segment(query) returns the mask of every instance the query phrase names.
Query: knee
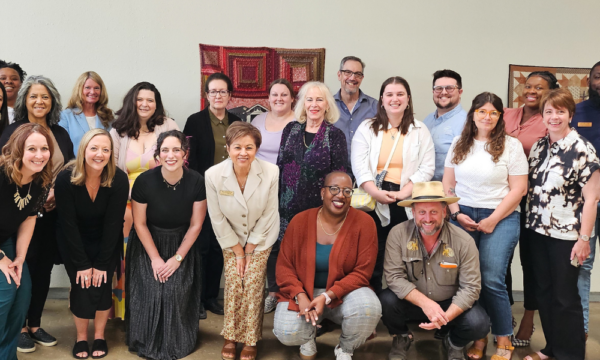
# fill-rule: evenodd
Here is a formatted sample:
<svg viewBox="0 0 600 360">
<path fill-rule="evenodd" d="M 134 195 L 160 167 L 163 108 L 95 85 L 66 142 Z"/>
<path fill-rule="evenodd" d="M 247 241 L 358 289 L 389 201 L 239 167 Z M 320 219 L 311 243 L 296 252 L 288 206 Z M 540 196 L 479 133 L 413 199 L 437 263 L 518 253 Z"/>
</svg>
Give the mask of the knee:
<svg viewBox="0 0 600 360">
<path fill-rule="evenodd" d="M 479 339 L 485 337 L 489 332 L 491 324 L 489 317 L 484 309 L 479 305 L 474 305 L 469 311 L 466 315 L 466 319 L 467 327 L 472 334 L 472 339 Z"/>
<path fill-rule="evenodd" d="M 398 302 L 401 301 L 394 292 L 388 288 L 384 290 L 378 295 L 381 307 L 383 312 L 387 311 L 395 307 Z"/>
<path fill-rule="evenodd" d="M 278 324 L 274 324 L 273 333 L 282 344 L 288 346 L 299 346 L 304 344 L 308 342 L 314 338 L 315 333 L 314 329 L 307 327 L 299 327 L 301 326 L 294 327 L 278 326 Z"/>
</svg>

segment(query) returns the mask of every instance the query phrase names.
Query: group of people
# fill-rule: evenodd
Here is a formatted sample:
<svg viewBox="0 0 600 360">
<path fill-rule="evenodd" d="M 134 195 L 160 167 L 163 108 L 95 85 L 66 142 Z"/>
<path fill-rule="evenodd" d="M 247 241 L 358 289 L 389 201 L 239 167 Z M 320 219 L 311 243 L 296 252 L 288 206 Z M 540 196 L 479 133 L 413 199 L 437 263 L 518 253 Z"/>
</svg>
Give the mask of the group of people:
<svg viewBox="0 0 600 360">
<path fill-rule="evenodd" d="M 32 352 L 37 344 L 53 347 L 58 341 L 40 326 L 53 264 L 64 263 L 71 282 L 69 304 L 77 331 L 74 358 L 102 358 L 110 352 L 103 333 L 109 317 L 124 317 L 129 350 L 150 359 L 183 358 L 195 349 L 200 321 L 208 311 L 224 316 L 222 359 L 256 359 L 264 313 L 275 311 L 273 334 L 286 346 L 299 346 L 302 360 L 317 357 L 316 337 L 331 329 L 332 323 L 341 324 L 342 334 L 334 352 L 337 359 L 351 359 L 355 350 L 374 335 L 380 318 L 393 337 L 389 360 L 405 360 L 414 337 L 406 325 L 413 320 L 442 340 L 449 359 L 483 359 L 490 331 L 498 347 L 492 360 L 510 360 L 515 346 L 530 346 L 534 312 L 538 309 L 547 345 L 526 360 L 584 359 L 588 326 L 590 277 L 596 243 L 597 205 L 600 198 L 600 162 L 595 152 L 600 146 L 600 62 L 593 66 L 589 76 L 589 99 L 576 105 L 570 91 L 561 88 L 550 72 L 529 73 L 522 95 L 525 105 L 517 109 L 504 108 L 500 97 L 487 91 L 476 96 L 467 112 L 461 107 L 462 77 L 452 69 L 433 73 L 432 95 L 437 109 L 422 122 L 414 118 L 411 89 L 405 78 L 395 76 L 383 81 L 377 100 L 360 91 L 366 65 L 357 57 L 342 58 L 338 73 L 341 89 L 334 95 L 323 82 L 306 82 L 297 93 L 286 79 L 275 80 L 269 87 L 269 111 L 246 123 L 226 109 L 234 88 L 230 79 L 220 72 L 207 77 L 202 90 L 209 106 L 188 118 L 182 131 L 167 114 L 157 88 L 147 81 L 136 84 L 125 96 L 118 112 L 109 109 L 106 85 L 92 70 L 79 76 L 65 110 L 52 80 L 42 76 L 28 76 L 17 64 L 0 61 L 0 210 L 3 220 L 0 231 L 0 317 L 0 358 L 16 359 L 16 351 Z M 511 312 L 512 298 L 511 261 L 518 242 L 523 270 L 525 311 L 517 334 Z M 217 301 L 222 273 L 225 277 L 224 306 Z M 87 334 L 89 320 L 94 319 L 94 340 L 90 349 Z"/>
</svg>

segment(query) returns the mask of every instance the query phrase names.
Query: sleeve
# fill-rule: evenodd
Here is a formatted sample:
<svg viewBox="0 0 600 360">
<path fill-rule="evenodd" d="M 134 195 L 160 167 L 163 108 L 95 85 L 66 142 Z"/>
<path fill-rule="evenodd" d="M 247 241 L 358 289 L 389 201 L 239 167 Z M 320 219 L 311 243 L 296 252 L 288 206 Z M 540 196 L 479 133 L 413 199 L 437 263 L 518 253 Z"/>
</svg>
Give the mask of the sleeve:
<svg viewBox="0 0 600 360">
<path fill-rule="evenodd" d="M 350 170 L 348 166 L 348 151 L 346 139 L 344 133 L 336 127 L 331 126 L 331 138 L 332 142 L 330 147 L 331 151 L 330 157 L 331 159 L 331 171 L 340 171 L 347 172 Z"/>
<path fill-rule="evenodd" d="M 119 164 L 120 147 L 121 139 L 116 129 L 112 128 L 109 132 L 112 138 L 113 142 L 113 148 L 115 164 Z M 122 169 L 120 170 L 126 171 L 126 169 Z"/>
<path fill-rule="evenodd" d="M 196 188 L 194 189 L 195 199 L 194 197 L 194 202 L 198 202 L 206 200 L 206 190 L 205 181 L 203 176 L 199 174 L 197 174 L 198 178 L 196 184 Z M 188 171 L 192 171 L 194 170 L 190 170 Z"/>
<path fill-rule="evenodd" d="M 418 133 L 420 138 L 419 155 L 420 163 L 416 172 L 410 176 L 410 180 L 414 183 L 421 182 L 427 182 L 431 180 L 434 174 L 435 168 L 435 150 L 433 140 L 429 131 L 423 123 Z"/>
<path fill-rule="evenodd" d="M 581 141 L 580 144 L 583 151 L 579 151 L 579 157 L 577 161 L 578 165 L 578 180 L 579 186 L 584 187 L 591 177 L 594 172 L 600 169 L 600 164 L 595 150 L 592 144 L 586 141 Z"/>
<path fill-rule="evenodd" d="M 279 291 L 284 298 L 290 299 L 294 299 L 299 293 L 306 292 L 303 285 L 298 276 L 296 269 L 304 264 L 295 264 L 295 261 L 295 239 L 297 238 L 298 226 L 303 226 L 301 223 L 304 218 L 301 216 L 295 216 L 288 226 L 281 244 L 280 251 L 277 259 L 276 272 L 276 280 L 279 287 Z M 308 298 L 312 298 L 312 294 L 307 294 Z"/>
<path fill-rule="evenodd" d="M 480 271 L 479 254 L 474 241 L 469 238 L 463 244 L 460 255 L 460 265 L 458 273 L 459 289 L 453 297 L 452 302 L 453 303 L 464 311 L 469 309 L 479 297 L 481 286 L 481 278 Z M 465 235 L 469 236 L 466 232 Z"/>
<path fill-rule="evenodd" d="M 196 121 L 193 119 L 194 115 L 191 115 L 187 120 L 183 130 L 183 132 L 189 140 L 190 147 L 189 151 L 188 160 L 190 169 L 197 170 L 198 166 L 197 157 L 197 148 L 198 150 L 196 135 Z"/>
<path fill-rule="evenodd" d="M 398 231 L 398 227 L 394 231 L 390 231 L 387 241 L 384 262 L 384 274 L 386 282 L 389 288 L 397 295 L 399 299 L 404 299 L 412 290 L 416 289 L 416 285 L 412 283 L 408 280 L 408 276 L 406 266 L 402 258 L 402 251 L 400 238 L 402 231 Z"/>
<path fill-rule="evenodd" d="M 133 187 L 131 191 L 131 199 L 139 203 L 144 204 L 148 204 L 147 189 L 148 185 L 146 183 L 146 177 L 148 176 L 147 172 L 146 172 L 139 175 L 135 181 Z"/>
<path fill-rule="evenodd" d="M 127 204 L 129 189 L 129 182 L 125 174 L 121 172 L 117 172 L 110 190 L 108 204 L 104 218 L 104 222 L 103 233 L 101 241 L 101 249 L 99 254 L 94 263 L 94 268 L 103 271 L 115 270 L 109 268 L 111 260 L 115 253 L 118 243 L 122 238 L 125 211 Z"/>
<path fill-rule="evenodd" d="M 377 230 L 374 220 L 367 215 L 365 221 L 359 221 L 363 225 L 360 230 L 358 242 L 358 249 L 359 253 L 357 257 L 357 261 L 352 271 L 343 278 L 335 282 L 329 290 L 333 292 L 339 300 L 349 293 L 361 287 L 368 287 L 372 276 L 376 261 L 378 250 Z"/>
<path fill-rule="evenodd" d="M 170 118 L 167 118 L 165 119 L 166 131 L 175 130 L 180 130 L 178 125 L 177 124 L 174 120 Z"/>
<path fill-rule="evenodd" d="M 455 136 L 453 140 L 448 152 L 446 156 L 445 162 L 444 166 L 450 168 L 454 168 L 455 166 L 456 165 L 452 163 L 452 160 L 454 156 L 454 149 L 459 138 L 459 136 Z"/>
<path fill-rule="evenodd" d="M 276 164 L 279 169 L 279 182 L 280 180 L 278 191 L 281 197 L 281 192 L 284 188 L 283 185 L 284 163 L 285 151 L 285 147 L 287 143 L 287 140 L 290 134 L 294 121 L 292 121 L 285 127 L 282 133 L 282 139 L 281 137 L 280 147 Z"/>
<path fill-rule="evenodd" d="M 62 127 L 70 134 L 68 117 L 69 119 L 68 113 L 69 111 L 65 109 L 65 110 L 62 111 L 60 116 L 60 120 L 58 124 L 59 125 Z"/>
<path fill-rule="evenodd" d="M 522 144 L 518 139 L 506 135 L 509 140 L 509 155 L 508 174 L 516 176 L 519 175 L 528 175 L 528 165 L 527 158 L 524 152 Z"/>
<path fill-rule="evenodd" d="M 278 189 L 279 171 L 277 170 L 273 176 L 270 183 L 270 188 L 268 194 L 268 200 L 266 206 L 261 216 L 251 231 L 248 238 L 248 242 L 252 244 L 259 245 L 265 244 L 269 234 L 277 233 L 276 237 L 279 232 L 279 227 L 280 221 L 278 203 Z"/>
<path fill-rule="evenodd" d="M 237 235 L 230 225 L 228 220 L 221 211 L 216 188 L 212 181 L 211 177 L 208 174 L 205 178 L 207 201 L 207 206 L 213 230 L 222 249 L 230 248 L 239 243 L 239 239 Z"/>
<path fill-rule="evenodd" d="M 75 203 L 76 196 L 73 192 L 74 185 L 71 184 L 69 171 L 65 170 L 58 176 L 54 187 L 57 206 L 59 225 L 62 231 L 69 256 L 77 271 L 86 270 L 92 268 L 92 264 L 87 255 L 84 249 L 77 223 L 77 211 Z"/>
<path fill-rule="evenodd" d="M 358 128 L 352 140 L 351 147 L 351 159 L 352 171 L 356 179 L 356 185 L 357 187 L 368 181 L 376 181 L 369 169 L 369 163 L 370 145 L 369 141 L 366 137 L 366 134 L 371 130 L 366 127 L 370 126 L 371 120 L 365 120 Z"/>
</svg>

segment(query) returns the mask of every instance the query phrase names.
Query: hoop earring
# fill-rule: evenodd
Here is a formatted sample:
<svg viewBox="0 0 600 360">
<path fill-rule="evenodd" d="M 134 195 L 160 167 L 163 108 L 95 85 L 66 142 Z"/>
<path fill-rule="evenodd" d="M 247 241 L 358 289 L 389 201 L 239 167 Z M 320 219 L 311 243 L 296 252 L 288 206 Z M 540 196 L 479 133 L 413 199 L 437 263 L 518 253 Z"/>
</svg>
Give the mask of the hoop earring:
<svg viewBox="0 0 600 360">
<path fill-rule="evenodd" d="M 407 104 L 407 108 L 405 109 L 409 109 L 410 108 L 410 104 Z"/>
</svg>

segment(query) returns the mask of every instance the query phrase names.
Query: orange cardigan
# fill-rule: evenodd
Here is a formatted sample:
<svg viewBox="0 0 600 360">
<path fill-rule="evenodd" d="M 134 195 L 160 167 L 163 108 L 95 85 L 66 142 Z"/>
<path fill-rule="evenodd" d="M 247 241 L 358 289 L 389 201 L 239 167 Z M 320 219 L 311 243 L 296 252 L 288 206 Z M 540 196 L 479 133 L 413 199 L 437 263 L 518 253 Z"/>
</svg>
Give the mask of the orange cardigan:
<svg viewBox="0 0 600 360">
<path fill-rule="evenodd" d="M 327 289 L 335 293 L 336 297 L 328 307 L 334 308 L 340 305 L 343 297 L 352 291 L 362 287 L 368 287 L 375 266 L 378 249 L 377 232 L 375 223 L 369 215 L 362 211 L 350 208 L 345 222 L 333 245 L 330 256 Z M 279 302 L 289 302 L 288 310 L 300 311 L 293 298 L 298 294 L 304 292 L 313 300 L 316 258 L 317 216 L 319 208 L 314 208 L 302 212 L 294 217 L 288 226 L 282 241 L 276 268 L 276 277 L 280 290 L 277 296 Z"/>
</svg>

